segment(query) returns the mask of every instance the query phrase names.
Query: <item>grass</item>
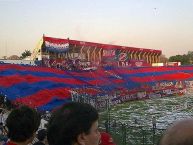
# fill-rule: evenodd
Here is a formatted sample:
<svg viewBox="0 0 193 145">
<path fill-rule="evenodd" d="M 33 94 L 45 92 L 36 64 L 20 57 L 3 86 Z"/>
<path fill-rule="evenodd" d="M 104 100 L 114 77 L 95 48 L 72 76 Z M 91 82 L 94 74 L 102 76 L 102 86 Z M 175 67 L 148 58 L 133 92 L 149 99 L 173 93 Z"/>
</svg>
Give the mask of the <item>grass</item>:
<svg viewBox="0 0 193 145">
<path fill-rule="evenodd" d="M 175 97 L 177 96 L 175 96 L 145 100 L 127 102 L 123 104 L 119 104 L 115 106 L 111 106 L 109 113 L 111 122 L 115 121 L 125 125 L 125 132 L 120 126 L 117 128 L 111 128 L 111 132 L 116 141 L 119 142 L 119 145 L 134 144 L 132 145 L 145 144 L 152 144 L 152 140 L 158 141 L 164 129 L 165 129 L 175 121 L 187 118 L 193 118 L 193 95 L 188 95 L 184 96 Z M 109 112 L 105 111 L 100 113 L 100 124 L 104 124 L 104 122 L 108 117 L 108 113 Z M 155 135 L 153 140 L 152 122 L 152 117 L 155 116 L 156 118 L 156 122 L 157 122 L 156 126 L 158 130 L 155 133 Z M 124 140 L 124 136 L 126 137 L 125 141 L 122 140 Z"/>
</svg>

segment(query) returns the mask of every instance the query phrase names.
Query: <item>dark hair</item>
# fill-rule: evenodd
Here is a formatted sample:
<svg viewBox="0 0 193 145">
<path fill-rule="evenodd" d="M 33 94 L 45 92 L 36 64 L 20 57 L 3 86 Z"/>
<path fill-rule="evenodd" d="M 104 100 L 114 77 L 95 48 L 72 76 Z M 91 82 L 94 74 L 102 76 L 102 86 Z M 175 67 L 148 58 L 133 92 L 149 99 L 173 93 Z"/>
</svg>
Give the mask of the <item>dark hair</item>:
<svg viewBox="0 0 193 145">
<path fill-rule="evenodd" d="M 26 106 L 22 106 L 18 108 L 13 110 L 9 115 L 6 121 L 6 125 L 8 129 L 8 133 L 7 135 L 12 141 L 19 142 L 23 142 L 32 137 L 34 132 L 36 132 L 40 124 L 40 114 L 35 110 Z"/>
<path fill-rule="evenodd" d="M 75 102 L 71 102 L 64 105 L 53 113 L 48 124 L 48 134 L 47 134 L 49 145 L 71 145 L 72 143 L 77 141 L 77 139 L 78 135 L 82 133 L 89 134 L 90 130 L 91 127 L 94 122 L 98 120 L 98 113 L 96 109 L 92 106 L 88 104 Z"/>
<path fill-rule="evenodd" d="M 43 141 L 46 137 L 47 135 L 47 131 L 44 129 L 40 129 L 42 130 L 39 130 L 37 134 L 37 138 L 39 141 Z"/>
</svg>

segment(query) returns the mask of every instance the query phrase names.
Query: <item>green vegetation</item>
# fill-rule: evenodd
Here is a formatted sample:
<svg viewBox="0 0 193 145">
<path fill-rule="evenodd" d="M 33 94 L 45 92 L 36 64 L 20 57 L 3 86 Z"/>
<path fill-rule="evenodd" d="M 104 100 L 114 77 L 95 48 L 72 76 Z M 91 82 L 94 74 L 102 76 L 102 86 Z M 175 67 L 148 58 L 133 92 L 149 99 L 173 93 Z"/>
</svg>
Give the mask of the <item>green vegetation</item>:
<svg viewBox="0 0 193 145">
<path fill-rule="evenodd" d="M 182 65 L 188 65 L 193 64 L 193 51 L 190 51 L 186 54 L 173 56 L 172 55 L 169 59 L 170 62 L 181 62 Z"/>
<path fill-rule="evenodd" d="M 21 54 L 20 58 L 23 59 L 27 57 L 27 56 L 31 56 L 31 52 L 29 50 L 26 50 Z"/>
</svg>

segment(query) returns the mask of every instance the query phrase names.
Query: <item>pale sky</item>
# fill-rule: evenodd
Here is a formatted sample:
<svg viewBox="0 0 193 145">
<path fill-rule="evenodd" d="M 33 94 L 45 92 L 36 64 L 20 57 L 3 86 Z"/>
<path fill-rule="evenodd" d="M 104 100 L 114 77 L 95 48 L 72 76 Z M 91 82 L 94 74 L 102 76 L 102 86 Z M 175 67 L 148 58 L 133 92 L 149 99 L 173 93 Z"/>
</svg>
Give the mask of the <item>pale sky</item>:
<svg viewBox="0 0 193 145">
<path fill-rule="evenodd" d="M 138 47 L 162 50 L 162 53 L 168 57 L 174 55 L 181 54 L 179 55 L 185 54 L 189 51 L 193 51 L 193 0 L 67 0 L 0 0 L 0 58 L 5 55 L 9 56 L 15 54 L 20 56 L 25 49 L 32 51 L 44 34 L 47 36 L 61 38 L 68 38 L 77 40 L 120 45 L 125 46 Z"/>
</svg>

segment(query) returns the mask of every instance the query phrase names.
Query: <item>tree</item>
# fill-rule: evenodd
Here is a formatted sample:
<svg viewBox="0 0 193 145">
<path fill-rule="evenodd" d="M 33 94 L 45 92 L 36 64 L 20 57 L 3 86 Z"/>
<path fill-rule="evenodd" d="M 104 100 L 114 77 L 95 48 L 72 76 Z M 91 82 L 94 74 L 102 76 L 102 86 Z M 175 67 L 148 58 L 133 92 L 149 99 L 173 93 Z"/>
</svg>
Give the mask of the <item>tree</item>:
<svg viewBox="0 0 193 145">
<path fill-rule="evenodd" d="M 3 59 L 7 59 L 7 56 L 3 56 Z"/>
<path fill-rule="evenodd" d="M 190 64 L 189 57 L 185 54 L 183 55 L 181 55 L 171 56 L 169 59 L 170 62 L 181 62 L 182 65 L 186 65 Z"/>
<path fill-rule="evenodd" d="M 20 58 L 23 59 L 27 57 L 27 56 L 31 56 L 31 52 L 29 50 L 26 50 L 21 54 Z"/>
<path fill-rule="evenodd" d="M 193 51 L 188 51 L 187 58 L 188 56 L 190 64 L 193 64 Z"/>
<path fill-rule="evenodd" d="M 161 63 L 165 63 L 168 62 L 168 58 L 164 55 L 162 54 L 160 57 L 160 61 Z"/>
</svg>

